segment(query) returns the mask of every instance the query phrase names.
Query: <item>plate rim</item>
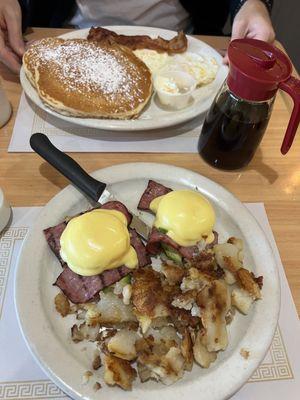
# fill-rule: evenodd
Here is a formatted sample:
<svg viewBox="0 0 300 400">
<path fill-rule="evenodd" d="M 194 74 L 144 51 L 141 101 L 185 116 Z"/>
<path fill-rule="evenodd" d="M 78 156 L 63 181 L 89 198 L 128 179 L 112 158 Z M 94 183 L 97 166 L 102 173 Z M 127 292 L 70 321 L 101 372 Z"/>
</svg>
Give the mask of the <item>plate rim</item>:
<svg viewBox="0 0 300 400">
<path fill-rule="evenodd" d="M 206 399 L 224 399 L 231 396 L 243 386 L 265 356 L 271 343 L 277 323 L 280 309 L 280 285 L 279 274 L 275 258 L 269 241 L 256 219 L 239 199 L 221 185 L 197 173 L 187 169 L 167 164 L 155 163 L 134 162 L 134 163 L 123 163 L 104 168 L 94 171 L 91 175 L 99 179 L 106 174 L 118 174 L 118 170 L 133 169 L 136 171 L 137 176 L 131 176 L 131 179 L 152 179 L 151 175 L 143 176 L 143 172 L 144 168 L 156 169 L 155 174 L 162 168 L 168 168 L 174 171 L 174 173 L 187 173 L 187 183 L 193 178 L 202 180 L 210 191 L 212 187 L 218 192 L 220 190 L 227 202 L 229 200 L 239 207 L 239 211 L 242 211 L 256 228 L 257 232 L 264 241 L 267 251 L 271 257 L 270 262 L 273 266 L 274 278 L 273 276 L 274 291 L 277 295 L 273 304 L 273 320 L 268 321 L 268 330 L 264 337 L 264 345 L 260 352 L 259 361 L 250 360 L 242 378 L 226 389 L 222 388 L 222 392 L 225 396 L 206 395 Z M 18 288 L 18 276 L 22 267 L 22 255 L 35 232 L 35 228 L 38 224 L 38 220 L 42 218 L 42 212 L 36 222 L 30 229 L 29 233 L 23 243 L 18 259 L 14 279 L 14 299 L 18 322 L 20 328 L 25 341 L 31 353 L 44 371 L 63 391 L 77 399 L 82 398 L 80 393 L 74 390 L 57 376 L 48 365 L 44 365 L 40 357 L 34 344 L 30 342 L 28 335 L 23 328 L 20 306 Z M 65 196 L 70 198 L 79 193 L 72 185 L 68 185 L 54 196 L 42 209 L 51 208 L 61 197 Z M 162 384 L 157 384 L 158 387 L 154 390 L 143 392 L 150 395 L 159 394 L 163 399 L 178 398 L 170 393 L 174 385 L 167 387 L 162 387 Z M 142 393 L 135 387 L 129 394 Z M 197 382 L 193 382 L 188 386 L 197 388 Z M 226 364 L 233 356 L 228 359 L 221 363 Z M 240 340 L 243 343 L 248 334 Z M 110 387 L 111 395 L 116 394 Z M 124 392 L 124 398 L 128 396 L 128 392 Z M 186 385 L 184 385 L 184 392 L 187 392 Z M 112 179 L 112 183 L 120 181 Z M 76 198 L 84 198 L 81 194 Z M 123 395 L 115 397 L 122 399 Z M 163 176 L 161 180 L 167 180 Z M 234 349 L 234 355 L 238 349 Z M 177 182 L 184 183 L 177 179 Z M 139 398 L 134 396 L 130 398 Z M 253 325 L 251 321 L 250 327 Z M 139 168 L 136 168 L 138 163 Z M 175 386 L 178 392 L 178 387 Z"/>
<path fill-rule="evenodd" d="M 174 111 L 169 115 L 163 115 L 163 117 L 158 119 L 132 119 L 127 120 L 109 119 L 72 117 L 58 113 L 47 106 L 40 99 L 36 90 L 31 84 L 26 75 L 22 65 L 20 72 L 20 82 L 26 95 L 34 104 L 37 107 L 48 114 L 66 122 L 85 128 L 112 131 L 127 131 L 138 132 L 146 130 L 153 131 L 178 125 L 189 121 L 195 118 L 201 114 L 207 111 L 217 91 L 203 99 L 204 109 L 199 111 L 197 106 L 199 102 L 188 108 L 180 112 Z M 151 33 L 159 35 L 163 33 L 175 35 L 178 32 L 166 29 L 142 26 L 118 25 L 114 26 L 109 25 L 103 27 L 110 29 L 121 30 L 132 29 L 137 31 L 142 30 L 147 30 Z M 200 43 L 205 48 L 207 48 L 214 53 L 214 57 L 217 59 L 221 69 L 225 71 L 226 66 L 220 64 L 222 58 L 218 52 L 211 46 L 199 39 L 197 39 L 190 35 L 187 35 L 188 41 Z M 58 36 L 62 38 L 70 38 L 77 34 L 88 32 L 90 28 L 76 29 Z M 228 66 L 225 74 L 221 79 L 225 79 L 228 72 Z M 96 126 L 93 122 L 97 121 Z"/>
</svg>

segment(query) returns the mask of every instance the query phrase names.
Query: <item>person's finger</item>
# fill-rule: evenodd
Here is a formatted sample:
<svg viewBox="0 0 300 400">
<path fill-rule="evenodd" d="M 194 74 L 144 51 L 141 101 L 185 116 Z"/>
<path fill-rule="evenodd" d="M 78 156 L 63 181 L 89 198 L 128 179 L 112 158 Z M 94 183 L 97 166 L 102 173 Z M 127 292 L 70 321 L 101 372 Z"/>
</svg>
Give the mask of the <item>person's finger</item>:
<svg viewBox="0 0 300 400">
<path fill-rule="evenodd" d="M 260 26 L 260 28 L 256 30 L 258 31 L 253 32 L 251 38 L 252 38 L 265 41 L 271 43 L 273 43 L 275 39 L 275 33 L 272 27 L 267 26 L 265 27 Z"/>
<path fill-rule="evenodd" d="M 219 54 L 224 57 L 226 55 L 227 49 L 225 48 L 221 48 L 223 49 L 216 49 Z"/>
<path fill-rule="evenodd" d="M 25 50 L 26 50 L 32 45 L 36 42 L 38 41 L 36 40 L 28 40 L 30 41 L 26 41 L 25 44 Z"/>
<path fill-rule="evenodd" d="M 223 58 L 223 61 L 222 61 L 224 65 L 228 65 L 229 63 L 228 53 L 227 51 Z"/>
<path fill-rule="evenodd" d="M 247 30 L 247 25 L 244 21 L 240 20 L 234 20 L 232 28 L 232 31 L 231 40 L 242 38 L 243 38 L 246 36 Z"/>
<path fill-rule="evenodd" d="M 2 31 L 0 29 L 0 60 L 10 69 L 15 73 L 19 73 L 21 66 L 20 60 L 19 59 L 17 55 L 12 52 L 5 44 L 4 36 Z"/>
<path fill-rule="evenodd" d="M 21 14 L 20 10 L 13 12 L 9 10 L 5 14 L 5 19 L 7 30 L 9 43 L 11 47 L 15 52 L 17 55 L 22 56 L 25 50 L 25 47 L 24 42 L 22 38 L 22 32 L 21 28 L 22 24 L 21 19 Z"/>
</svg>

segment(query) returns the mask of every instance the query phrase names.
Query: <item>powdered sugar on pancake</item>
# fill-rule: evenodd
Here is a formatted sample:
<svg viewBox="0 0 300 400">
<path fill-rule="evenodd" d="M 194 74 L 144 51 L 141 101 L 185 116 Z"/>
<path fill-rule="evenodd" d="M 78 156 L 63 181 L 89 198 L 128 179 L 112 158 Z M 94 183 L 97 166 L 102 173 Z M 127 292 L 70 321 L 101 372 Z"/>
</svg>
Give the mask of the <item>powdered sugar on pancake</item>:
<svg viewBox="0 0 300 400">
<path fill-rule="evenodd" d="M 138 115 L 151 97 L 152 91 L 152 83 L 150 71 L 146 65 L 134 55 L 130 49 L 119 45 L 101 44 L 83 39 L 73 39 L 65 40 L 58 38 L 47 38 L 35 43 L 27 50 L 23 58 L 25 71 L 32 84 L 36 89 L 43 102 L 61 114 L 83 117 L 88 117 L 128 119 Z"/>
<path fill-rule="evenodd" d="M 81 43 L 67 42 L 54 48 L 45 46 L 40 55 L 41 64 L 51 62 L 59 68 L 65 80 L 67 91 L 81 91 L 84 87 L 84 93 L 100 89 L 103 94 L 112 97 L 119 93 L 125 93 L 130 96 L 135 79 L 134 77 L 128 75 L 128 60 L 117 51 L 117 55 L 113 52 L 108 52 L 104 49 L 92 43 L 85 47 Z M 131 68 L 135 69 L 134 63 Z"/>
</svg>

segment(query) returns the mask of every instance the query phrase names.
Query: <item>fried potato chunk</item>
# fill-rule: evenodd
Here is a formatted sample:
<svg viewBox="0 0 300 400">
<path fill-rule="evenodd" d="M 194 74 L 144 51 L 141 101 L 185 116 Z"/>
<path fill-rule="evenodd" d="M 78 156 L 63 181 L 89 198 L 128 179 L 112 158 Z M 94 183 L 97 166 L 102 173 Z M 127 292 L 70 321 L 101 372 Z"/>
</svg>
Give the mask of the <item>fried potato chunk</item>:
<svg viewBox="0 0 300 400">
<path fill-rule="evenodd" d="M 96 341 L 99 331 L 99 327 L 97 326 L 91 326 L 87 325 L 85 322 L 79 325 L 79 326 L 75 324 L 71 327 L 71 338 L 74 343 L 77 343 L 84 340 L 95 341 Z"/>
<path fill-rule="evenodd" d="M 110 353 L 116 356 L 125 360 L 134 360 L 137 356 L 135 345 L 135 343 L 138 338 L 137 333 L 131 330 L 126 329 L 122 329 L 115 334 L 108 342 L 107 347 Z"/>
<path fill-rule="evenodd" d="M 210 289 L 209 286 L 197 294 L 197 304 L 201 310 L 201 320 L 205 330 L 205 334 L 202 339 L 202 343 L 206 346 L 209 352 L 222 350 L 226 349 L 228 342 L 228 338 L 226 326 L 226 316 L 231 306 L 231 302 L 230 293 L 225 282 L 221 280 L 216 280 L 212 282 Z"/>
<path fill-rule="evenodd" d="M 193 364 L 193 345 L 191 337 L 189 330 L 185 327 L 183 334 L 181 346 L 181 352 L 185 360 L 185 362 L 184 369 L 190 371 L 192 370 Z"/>
<path fill-rule="evenodd" d="M 207 274 L 204 273 L 197 269 L 198 268 L 191 267 L 188 271 L 188 276 L 183 278 L 182 282 L 180 286 L 180 287 L 183 293 L 192 290 L 196 290 L 200 291 L 205 287 L 209 285 L 212 280 L 212 277 Z"/>
<path fill-rule="evenodd" d="M 237 279 L 238 285 L 252 296 L 254 300 L 260 299 L 261 297 L 261 292 L 258 284 L 255 280 L 253 274 L 250 273 L 250 271 L 244 268 L 239 269 L 236 274 L 237 275 Z"/>
<path fill-rule="evenodd" d="M 234 285 L 232 284 L 236 283 L 236 278 L 235 273 L 233 273 L 226 269 L 224 269 L 224 278 L 225 282 L 229 285 Z"/>
<path fill-rule="evenodd" d="M 132 302 L 137 315 L 141 316 L 145 316 L 151 319 L 159 317 L 169 316 L 169 293 L 166 292 L 163 287 L 160 278 L 160 274 L 153 270 L 148 268 L 143 268 L 134 271 L 133 275 L 132 294 Z"/>
<path fill-rule="evenodd" d="M 167 282 L 171 285 L 175 285 L 180 283 L 182 280 L 184 276 L 185 272 L 183 268 L 178 266 L 172 265 L 164 264 L 162 268 L 162 272 L 166 278 Z"/>
<path fill-rule="evenodd" d="M 208 368 L 209 367 L 211 363 L 215 361 L 217 357 L 217 353 L 215 352 L 209 352 L 206 347 L 202 342 L 203 339 L 201 331 L 199 331 L 196 336 L 195 342 L 193 348 L 193 353 L 195 361 L 202 367 L 204 368 Z"/>
<path fill-rule="evenodd" d="M 64 294 L 60 292 L 60 293 L 57 294 L 54 301 L 55 301 L 55 307 L 58 313 L 63 317 L 64 317 L 71 313 L 71 308 L 70 303 L 68 299 Z"/>
<path fill-rule="evenodd" d="M 105 293 L 102 290 L 99 301 L 96 305 L 92 304 L 86 307 L 87 312 L 86 315 L 86 322 L 89 324 L 113 325 L 128 322 L 133 322 L 137 320 L 133 312 L 131 305 L 126 305 L 118 296 L 111 292 Z"/>
<path fill-rule="evenodd" d="M 145 352 L 139 356 L 138 361 L 140 365 L 144 366 L 143 370 L 143 377 L 151 375 L 150 377 L 160 381 L 166 385 L 171 385 L 182 377 L 184 373 L 185 360 L 180 350 L 176 347 L 171 347 L 167 353 L 163 356 L 158 355 L 154 354 L 149 354 Z"/>
<path fill-rule="evenodd" d="M 232 305 L 236 307 L 240 312 L 246 315 L 249 311 L 254 301 L 253 297 L 245 290 L 240 288 L 236 288 L 231 292 L 231 297 Z"/>
<path fill-rule="evenodd" d="M 191 310 L 193 306 L 196 299 L 196 294 L 197 294 L 196 290 L 192 290 L 176 295 L 173 299 L 173 300 L 171 304 L 175 307 L 180 308 L 187 310 Z"/>
<path fill-rule="evenodd" d="M 104 379 L 107 384 L 111 386 L 117 385 L 126 390 L 132 390 L 132 384 L 137 375 L 136 371 L 131 365 L 129 361 L 118 358 L 110 355 L 106 355 L 104 361 L 105 370 L 104 375 Z"/>
<path fill-rule="evenodd" d="M 226 270 L 226 269 L 233 273 L 234 273 L 243 266 L 239 258 L 239 253 L 240 251 L 238 247 L 231 243 L 224 243 L 222 244 L 218 244 L 214 246 L 215 257 L 217 262 L 220 267 Z"/>
</svg>

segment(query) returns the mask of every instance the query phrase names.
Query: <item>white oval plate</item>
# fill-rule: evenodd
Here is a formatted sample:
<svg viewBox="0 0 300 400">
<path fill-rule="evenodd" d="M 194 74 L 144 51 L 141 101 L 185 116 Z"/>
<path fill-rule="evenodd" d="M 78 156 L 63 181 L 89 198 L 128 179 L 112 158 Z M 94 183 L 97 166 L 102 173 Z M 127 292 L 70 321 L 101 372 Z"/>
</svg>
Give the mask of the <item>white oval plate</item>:
<svg viewBox="0 0 300 400">
<path fill-rule="evenodd" d="M 194 101 L 192 105 L 182 110 L 170 111 L 164 109 L 158 106 L 154 94 L 146 108 L 138 118 L 133 120 L 122 120 L 69 117 L 58 113 L 47 107 L 41 100 L 37 92 L 30 83 L 26 76 L 23 68 L 21 68 L 20 79 L 23 88 L 27 96 L 39 107 L 48 113 L 60 119 L 70 122 L 70 123 L 92 128 L 120 131 L 128 131 L 151 130 L 175 125 L 187 121 L 208 110 L 218 90 L 228 74 L 228 68 L 222 64 L 222 57 L 217 51 L 203 42 L 188 35 L 188 51 L 213 57 L 215 58 L 220 67 L 215 80 L 211 83 L 196 90 L 194 94 Z M 173 31 L 149 27 L 131 26 L 108 26 L 107 28 L 115 31 L 120 34 L 135 35 L 149 35 L 153 37 L 161 36 L 166 39 L 170 39 L 178 33 Z M 88 34 L 89 29 L 76 30 L 60 36 L 65 39 L 76 38 L 86 38 Z"/>
<path fill-rule="evenodd" d="M 68 186 L 58 194 L 45 206 L 26 239 L 19 258 L 15 279 L 15 301 L 19 323 L 28 346 L 37 361 L 46 373 L 62 390 L 75 399 L 103 399 L 112 398 L 116 400 L 136 399 L 151 400 L 158 398 L 162 400 L 188 399 L 207 400 L 218 400 L 228 398 L 244 384 L 256 369 L 264 357 L 271 342 L 278 320 L 280 292 L 277 268 L 270 246 L 263 232 L 255 219 L 240 201 L 222 187 L 210 180 L 191 171 L 163 164 L 145 163 L 132 163 L 112 166 L 95 172 L 93 176 L 112 185 L 112 191 L 133 210 L 150 177 L 173 188 L 186 188 L 197 189 L 210 199 L 215 209 L 217 217 L 216 229 L 219 233 L 221 241 L 233 235 L 243 239 L 245 243 L 245 263 L 255 274 L 264 276 L 263 299 L 256 302 L 249 316 L 242 316 L 237 312 L 233 322 L 229 327 L 229 345 L 226 351 L 220 353 L 216 362 L 208 369 L 202 369 L 195 365 L 191 373 L 186 372 L 184 378 L 170 387 L 154 382 L 141 383 L 136 379 L 132 392 L 127 392 L 115 387 L 107 387 L 103 382 L 103 367 L 95 374 L 104 387 L 96 394 L 92 388 L 93 384 L 82 385 L 82 377 L 84 372 L 91 369 L 92 355 L 89 349 L 82 351 L 86 344 L 73 344 L 70 339 L 70 328 L 73 323 L 73 316 L 62 318 L 54 309 L 54 298 L 59 290 L 52 285 L 61 271 L 60 264 L 50 250 L 42 233 L 44 228 L 58 224 L 66 216 L 75 214 L 87 208 L 90 203 L 74 187 Z M 241 349 L 249 350 L 249 357 L 246 361 L 240 354 Z"/>
</svg>

